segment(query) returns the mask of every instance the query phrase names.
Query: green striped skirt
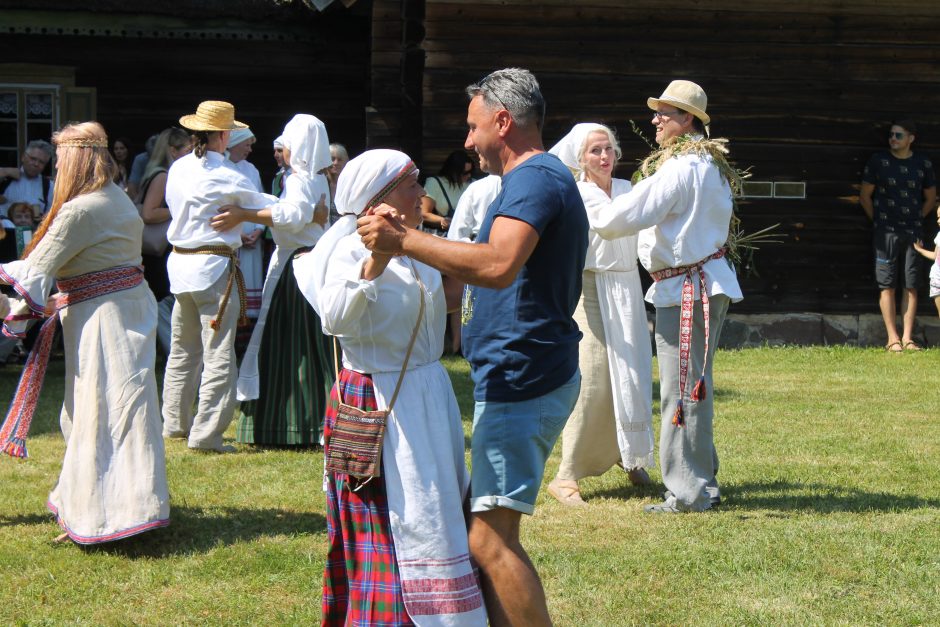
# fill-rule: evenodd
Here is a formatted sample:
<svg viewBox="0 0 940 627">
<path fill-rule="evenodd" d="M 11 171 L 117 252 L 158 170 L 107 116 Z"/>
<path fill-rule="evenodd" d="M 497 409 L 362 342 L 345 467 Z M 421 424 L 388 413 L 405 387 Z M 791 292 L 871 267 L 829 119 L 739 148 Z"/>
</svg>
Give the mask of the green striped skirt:
<svg viewBox="0 0 940 627">
<path fill-rule="evenodd" d="M 319 445 L 325 409 L 333 382 L 332 340 L 322 332 L 320 319 L 299 290 L 295 281 L 292 260 L 287 261 L 274 292 L 267 315 L 258 357 L 260 394 L 258 399 L 242 402 L 236 428 L 237 442 L 264 445 L 309 446 Z"/>
</svg>

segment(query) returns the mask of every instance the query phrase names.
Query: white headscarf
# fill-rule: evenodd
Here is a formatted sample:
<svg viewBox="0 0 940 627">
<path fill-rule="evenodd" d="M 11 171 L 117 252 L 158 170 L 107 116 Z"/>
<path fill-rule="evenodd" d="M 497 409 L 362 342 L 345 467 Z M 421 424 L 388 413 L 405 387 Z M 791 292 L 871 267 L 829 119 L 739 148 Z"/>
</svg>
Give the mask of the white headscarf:
<svg viewBox="0 0 940 627">
<path fill-rule="evenodd" d="M 338 242 L 357 230 L 357 216 L 368 209 L 377 205 L 408 176 L 419 172 L 410 157 L 399 151 L 387 149 L 377 149 L 365 152 L 348 162 L 338 178 L 334 201 L 340 217 L 318 241 L 313 251 L 294 260 L 295 277 L 299 288 L 309 302 L 319 314 L 320 308 L 317 297 L 325 282 L 328 263 Z"/>
<path fill-rule="evenodd" d="M 297 114 L 286 124 L 282 137 L 284 146 L 290 150 L 290 167 L 295 172 L 300 172 L 311 177 L 324 168 L 330 166 L 332 161 L 329 149 L 329 141 L 325 125 L 317 117 L 307 114 Z"/>
<path fill-rule="evenodd" d="M 239 128 L 231 131 L 228 146 L 229 148 L 233 147 L 250 139 L 255 138 L 255 136 L 249 128 Z"/>
<path fill-rule="evenodd" d="M 284 147 L 284 139 L 283 135 L 279 135 L 273 142 L 273 148 L 276 149 L 280 148 L 283 149 Z"/>
<path fill-rule="evenodd" d="M 577 123 L 568 133 L 548 151 L 555 155 L 569 168 L 579 173 L 583 172 L 583 166 L 580 162 L 580 157 L 585 145 L 585 141 L 590 133 L 596 131 L 610 131 L 606 126 L 596 123 Z"/>
</svg>

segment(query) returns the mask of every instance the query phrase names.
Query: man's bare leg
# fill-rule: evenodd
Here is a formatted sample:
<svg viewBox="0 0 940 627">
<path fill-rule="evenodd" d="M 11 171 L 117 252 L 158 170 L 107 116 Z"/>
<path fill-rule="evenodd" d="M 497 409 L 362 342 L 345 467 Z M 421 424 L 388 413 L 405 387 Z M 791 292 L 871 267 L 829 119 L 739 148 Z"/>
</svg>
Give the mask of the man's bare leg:
<svg viewBox="0 0 940 627">
<path fill-rule="evenodd" d="M 913 334 L 916 316 L 918 301 L 917 289 L 905 288 L 902 294 L 901 311 L 902 311 L 903 327 L 902 343 L 905 348 L 913 341 Z"/>
<path fill-rule="evenodd" d="M 480 568 L 484 596 L 491 626 L 495 627 L 514 626 L 551 626 L 551 620 L 548 611 L 543 587 L 535 569 L 519 540 L 521 512 L 502 508 L 498 508 L 490 511 L 473 513 L 469 534 L 470 551 Z"/>
<path fill-rule="evenodd" d="M 895 293 L 895 289 L 882 289 L 880 293 L 879 305 L 886 328 L 887 334 L 887 347 L 895 343 L 900 343 L 896 325 L 896 316 Z"/>
</svg>

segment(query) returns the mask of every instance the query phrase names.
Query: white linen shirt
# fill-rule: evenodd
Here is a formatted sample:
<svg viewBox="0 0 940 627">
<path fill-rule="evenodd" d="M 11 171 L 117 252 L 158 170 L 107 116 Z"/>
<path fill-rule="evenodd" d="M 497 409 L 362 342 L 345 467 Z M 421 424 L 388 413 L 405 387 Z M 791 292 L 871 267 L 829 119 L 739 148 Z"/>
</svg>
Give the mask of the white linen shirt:
<svg viewBox="0 0 940 627">
<path fill-rule="evenodd" d="M 241 227 L 222 232 L 214 231 L 209 222 L 222 206 L 232 204 L 251 210 L 257 210 L 277 203 L 276 197 L 255 191 L 253 184 L 233 167 L 220 153 L 209 151 L 201 159 L 191 153 L 175 161 L 169 170 L 165 195 L 172 219 L 166 235 L 171 245 L 184 248 L 225 245 L 235 250 L 241 246 Z M 229 259 L 215 255 L 182 255 L 172 252 L 167 263 L 171 292 L 175 294 L 206 290 L 228 270 Z"/>
<path fill-rule="evenodd" d="M 342 346 L 344 367 L 364 374 L 397 373 L 401 370 L 405 353 L 420 310 L 420 289 L 412 273 L 412 262 L 425 286 L 426 309 L 409 362 L 409 369 L 435 362 L 442 356 L 446 309 L 440 273 L 431 267 L 405 257 L 394 257 L 383 273 L 371 281 L 360 278 L 363 264 L 372 255 L 362 244 L 359 235 L 354 233 L 339 241 L 331 257 L 324 286 L 318 296 L 322 325 L 325 333 L 338 337 Z"/>
<path fill-rule="evenodd" d="M 501 177 L 496 175 L 488 175 L 487 177 L 471 183 L 460 197 L 453 215 L 447 234 L 447 238 L 453 241 L 472 242 L 478 233 L 487 209 L 499 194 L 501 187 Z"/>
<path fill-rule="evenodd" d="M 607 240 L 638 233 L 638 258 L 645 268 L 651 272 L 693 264 L 713 254 L 727 242 L 733 206 L 731 189 L 710 157 L 683 155 L 668 160 L 651 176 L 637 183 L 631 191 L 588 213 L 591 228 Z M 723 258 L 710 260 L 703 267 L 708 294 L 725 294 L 734 302 L 741 300 L 742 295 L 735 272 L 729 261 Z M 680 306 L 683 279 L 681 275 L 652 284 L 645 299 L 657 307 Z M 694 281 L 695 298 L 700 299 L 698 282 Z"/>
<path fill-rule="evenodd" d="M 589 232 L 589 241 L 584 270 L 596 272 L 612 271 L 623 272 L 637 270 L 637 235 L 629 235 L 609 240 L 604 239 L 592 228 Z M 611 198 L 593 182 L 580 180 L 577 184 L 585 206 L 590 222 L 592 213 L 600 211 L 610 204 Z M 628 180 L 613 178 L 611 191 L 612 197 L 616 198 L 630 191 L 632 186 Z"/>
<path fill-rule="evenodd" d="M 315 205 L 323 194 L 325 203 L 329 202 L 329 185 L 324 175 L 318 174 L 310 177 L 300 172 L 295 172 L 285 179 L 281 200 L 271 208 L 273 227 L 271 231 L 273 239 L 277 246 L 287 251 L 291 251 L 304 247 L 314 246 L 324 232 L 324 227 L 313 221 Z"/>
</svg>

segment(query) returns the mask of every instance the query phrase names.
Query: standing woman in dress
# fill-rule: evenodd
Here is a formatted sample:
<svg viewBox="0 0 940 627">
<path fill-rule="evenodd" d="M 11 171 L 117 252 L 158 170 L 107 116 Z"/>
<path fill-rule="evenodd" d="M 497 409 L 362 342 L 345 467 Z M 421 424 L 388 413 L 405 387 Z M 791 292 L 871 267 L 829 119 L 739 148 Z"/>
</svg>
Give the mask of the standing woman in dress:
<svg viewBox="0 0 940 627">
<path fill-rule="evenodd" d="M 649 484 L 649 477 L 644 468 L 653 465 L 651 344 L 642 289 L 637 267 L 637 236 L 629 236 L 606 241 L 591 229 L 583 280 L 583 292 L 574 316 L 584 335 L 579 346 L 579 365 L 582 376 L 581 394 L 562 434 L 562 460 L 556 477 L 548 486 L 548 492 L 565 505 L 584 506 L 577 481 L 585 477 L 601 475 L 616 463 L 626 470 L 633 485 Z M 631 189 L 630 181 L 613 178 L 613 170 L 621 153 L 615 136 L 607 126 L 591 123 L 578 124 L 550 151 L 575 173 L 588 215 Z"/>
<path fill-rule="evenodd" d="M 335 472 L 324 478 L 327 495 L 328 551 L 322 599 L 322 625 L 410 625 L 485 626 L 486 616 L 481 593 L 470 560 L 463 504 L 469 487 L 460 414 L 448 375 L 440 361 L 446 309 L 440 272 L 408 258 L 369 253 L 356 233 L 356 219 L 379 206 L 395 208 L 406 226 L 415 228 L 420 224 L 423 190 L 417 181 L 417 169 L 408 156 L 395 150 L 370 150 L 349 161 L 339 178 L 336 199 L 341 216 L 311 254 L 295 262 L 298 280 L 306 298 L 320 311 L 325 331 L 338 337 L 343 352 L 342 369 L 327 412 L 325 434 L 327 452 L 339 398 L 362 409 L 387 408 L 402 371 L 412 334 L 418 323 L 416 339 L 387 426 L 383 447 L 381 476 L 364 483 Z"/>
<path fill-rule="evenodd" d="M 27 424 L 48 358 L 57 315 L 61 322 L 65 348 L 66 384 L 60 423 L 67 444 L 61 475 L 46 504 L 56 516 L 67 537 L 80 544 L 96 544 L 126 537 L 169 524 L 169 503 L 160 415 L 155 377 L 156 303 L 144 280 L 140 265 L 142 222 L 134 203 L 113 181 L 114 169 L 104 129 L 95 121 L 66 126 L 54 135 L 58 173 L 55 184 L 55 200 L 21 260 L 0 265 L 0 281 L 12 285 L 20 296 L 5 324 L 6 331 L 22 335 L 28 319 L 43 318 L 51 289 L 57 286 L 54 317 L 45 322 L 7 418 Z M 3 444 L 8 452 L 25 454 L 25 442 L 13 431 Z"/>
<path fill-rule="evenodd" d="M 260 313 L 242 362 L 237 385 L 237 398 L 242 401 L 236 431 L 237 442 L 265 445 L 311 446 L 319 444 L 322 419 L 333 378 L 332 354 L 315 311 L 307 305 L 294 280 L 291 259 L 309 252 L 323 234 L 328 215 L 329 188 L 323 170 L 330 166 L 329 141 L 324 123 L 312 115 L 298 114 L 284 127 L 284 160 L 290 164 L 292 173 L 285 181 L 285 194 L 279 203 L 256 212 L 228 208 L 213 219 L 213 228 L 226 231 L 247 221 L 269 225 L 277 246 L 272 257 L 264 286 Z"/>
</svg>

